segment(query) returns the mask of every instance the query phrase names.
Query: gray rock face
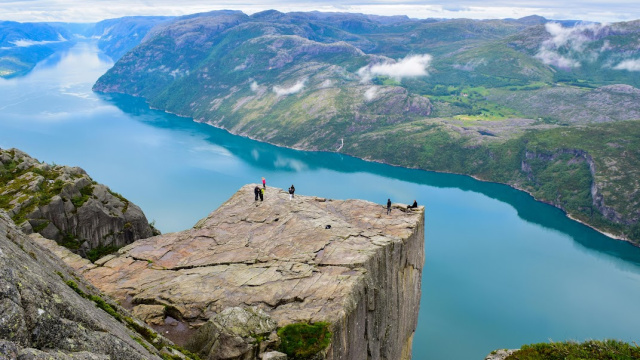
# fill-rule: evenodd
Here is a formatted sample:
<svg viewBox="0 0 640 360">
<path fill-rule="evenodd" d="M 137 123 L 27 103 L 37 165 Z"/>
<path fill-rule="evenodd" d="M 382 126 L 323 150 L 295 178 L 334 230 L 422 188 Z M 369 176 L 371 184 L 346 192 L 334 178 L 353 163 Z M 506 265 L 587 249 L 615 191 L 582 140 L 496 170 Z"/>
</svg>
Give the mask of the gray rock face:
<svg viewBox="0 0 640 360">
<path fill-rule="evenodd" d="M 260 350 L 258 341 L 255 341 L 258 336 L 267 336 L 276 330 L 277 324 L 262 310 L 256 307 L 250 308 L 233 307 L 226 309 L 213 317 L 199 329 L 198 333 L 189 340 L 187 347 L 205 355 L 207 360 L 240 359 L 255 359 Z"/>
<path fill-rule="evenodd" d="M 76 293 L 63 279 L 74 283 L 83 293 L 99 296 L 98 290 L 82 280 L 75 279 L 72 270 L 49 252 L 36 244 L 28 237 L 21 233 L 5 212 L 0 210 L 0 359 L 159 359 L 151 345 L 140 339 L 141 344 L 132 339 L 140 335 L 128 329 L 113 317 L 97 307 L 94 302 Z M 117 305 L 112 303 L 113 308 L 121 310 Z"/>
<path fill-rule="evenodd" d="M 81 168 L 44 164 L 16 149 L 6 150 L 0 149 L 0 169 L 3 173 L 0 177 L 0 208 L 6 210 L 15 222 L 27 233 L 37 232 L 70 248 L 83 255 L 89 250 L 100 247 L 121 247 L 141 238 L 152 236 L 157 231 L 151 227 L 141 209 L 120 195 L 111 191 L 105 186 L 94 182 Z"/>
<path fill-rule="evenodd" d="M 209 357 L 214 346 L 227 346 L 235 351 L 233 359 L 255 358 L 274 349 L 275 345 L 262 342 L 258 345 L 237 341 L 248 337 L 237 332 L 229 332 L 228 318 L 242 318 L 242 309 L 255 307 L 268 315 L 280 327 L 299 322 L 329 322 L 333 336 L 325 359 L 410 359 L 421 294 L 421 277 L 424 260 L 424 207 L 413 210 L 394 205 L 391 215 L 386 215 L 386 207 L 366 201 L 352 200 L 341 201 L 298 195 L 292 201 L 284 190 L 268 187 L 263 202 L 254 202 L 253 185 L 246 185 L 218 209 L 196 224 L 193 229 L 137 241 L 120 250 L 119 255 L 94 265 L 49 242 L 47 246 L 101 290 L 115 297 L 127 306 L 163 305 L 180 324 L 164 328 L 175 341 L 186 334 L 179 329 L 204 328 L 195 350 Z M 249 331 L 259 335 L 267 330 L 256 325 Z M 215 345 L 223 336 L 228 342 Z"/>
</svg>

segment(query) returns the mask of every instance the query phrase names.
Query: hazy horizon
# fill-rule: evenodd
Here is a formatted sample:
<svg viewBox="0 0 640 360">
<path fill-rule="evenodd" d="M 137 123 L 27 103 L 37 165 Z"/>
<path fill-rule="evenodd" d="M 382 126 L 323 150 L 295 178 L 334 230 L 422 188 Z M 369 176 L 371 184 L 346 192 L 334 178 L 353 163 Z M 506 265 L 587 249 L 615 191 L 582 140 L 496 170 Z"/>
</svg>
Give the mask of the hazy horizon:
<svg viewBox="0 0 640 360">
<path fill-rule="evenodd" d="M 434 1 L 403 0 L 402 2 L 391 0 L 365 1 L 351 0 L 338 3 L 333 1 L 323 0 L 312 2 L 296 2 L 289 0 L 276 2 L 269 0 L 251 0 L 240 3 L 216 0 L 212 1 L 188 0 L 183 1 L 178 5 L 174 1 L 162 0 L 149 1 L 145 0 L 128 1 L 124 0 L 114 0 L 107 3 L 99 0 L 89 0 L 81 2 L 70 0 L 11 0 L 0 3 L 0 20 L 24 22 L 57 22 L 92 23 L 107 19 L 129 16 L 180 16 L 217 10 L 238 10 L 250 15 L 257 12 L 273 9 L 283 12 L 312 11 L 354 13 L 391 16 L 396 15 L 405 15 L 415 19 L 430 18 L 444 18 L 493 19 L 520 18 L 533 15 L 541 16 L 553 20 L 579 20 L 605 23 L 640 19 L 640 2 L 627 0 L 579 2 L 574 0 L 562 2 L 544 0 L 520 2 L 516 7 L 513 2 L 501 0 L 480 1 L 476 0 L 462 0 L 452 1 L 445 4 Z"/>
</svg>

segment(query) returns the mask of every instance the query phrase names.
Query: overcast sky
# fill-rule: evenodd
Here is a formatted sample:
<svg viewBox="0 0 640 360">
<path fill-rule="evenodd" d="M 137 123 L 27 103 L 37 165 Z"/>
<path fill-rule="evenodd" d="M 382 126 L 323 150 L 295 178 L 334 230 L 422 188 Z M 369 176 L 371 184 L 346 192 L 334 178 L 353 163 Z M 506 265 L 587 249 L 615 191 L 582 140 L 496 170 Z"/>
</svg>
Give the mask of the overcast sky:
<svg viewBox="0 0 640 360">
<path fill-rule="evenodd" d="M 340 1 L 330 0 L 242 0 L 236 1 L 224 0 L 27 0 L 0 0 L 0 20 L 10 20 L 24 22 L 33 21 L 94 22 L 105 19 L 133 15 L 182 15 L 221 9 L 229 9 L 240 10 L 248 14 L 270 9 L 275 9 L 283 12 L 300 11 L 309 11 L 354 12 L 385 15 L 407 15 L 414 18 L 472 18 L 476 19 L 509 18 L 517 18 L 537 14 L 553 20 L 570 19 L 604 22 L 626 21 L 640 19 L 640 0 L 526 0 L 522 1 L 506 0 L 347 0 Z"/>
</svg>

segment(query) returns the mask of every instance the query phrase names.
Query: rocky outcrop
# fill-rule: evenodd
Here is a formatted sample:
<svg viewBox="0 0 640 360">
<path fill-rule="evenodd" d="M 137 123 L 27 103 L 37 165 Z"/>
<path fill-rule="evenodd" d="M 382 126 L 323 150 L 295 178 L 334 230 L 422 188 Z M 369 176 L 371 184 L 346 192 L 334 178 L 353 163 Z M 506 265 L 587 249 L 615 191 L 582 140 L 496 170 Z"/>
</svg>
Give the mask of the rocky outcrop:
<svg viewBox="0 0 640 360">
<path fill-rule="evenodd" d="M 0 150 L 0 209 L 5 209 L 26 234 L 35 232 L 66 246 L 83 255 L 92 249 L 110 247 L 114 248 L 121 247 L 141 238 L 145 238 L 159 233 L 150 225 L 140 208 L 109 188 L 93 181 L 82 168 L 45 164 L 16 149 Z"/>
<path fill-rule="evenodd" d="M 633 213 L 626 217 L 612 207 L 605 204 L 605 200 L 601 186 L 597 180 L 595 162 L 590 154 L 583 150 L 575 149 L 559 149 L 552 153 L 542 153 L 531 151 L 525 151 L 523 160 L 521 162 L 521 171 L 526 175 L 528 180 L 533 182 L 537 182 L 534 172 L 530 164 L 530 160 L 541 160 L 547 163 L 551 163 L 558 160 L 562 156 L 570 156 L 568 163 L 575 164 L 581 162 L 585 162 L 588 166 L 592 181 L 591 182 L 590 193 L 592 201 L 592 207 L 606 219 L 617 224 L 632 225 L 638 222 L 637 213 Z M 560 202 L 550 202 L 550 203 L 566 211 Z"/>
<path fill-rule="evenodd" d="M 254 201 L 253 184 L 242 188 L 218 209 L 189 230 L 140 240 L 120 250 L 119 254 L 92 264 L 49 242 L 50 248 L 95 285 L 135 311 L 142 306 L 159 305 L 164 307 L 165 324 L 157 328 L 177 342 L 193 336 L 198 327 L 213 329 L 199 343 L 208 345 L 195 349 L 208 359 L 238 359 L 253 358 L 276 349 L 277 345 L 272 329 L 245 329 L 232 336 L 219 330 L 220 319 L 243 317 L 243 311 L 265 313 L 278 327 L 301 322 L 329 322 L 333 336 L 325 354 L 326 359 L 410 359 L 421 294 L 421 276 L 424 259 L 424 208 L 412 209 L 395 205 L 390 216 L 382 205 L 357 200 L 332 200 L 298 195 L 291 201 L 287 192 L 267 187 L 264 201 Z M 243 354 L 225 357 L 212 350 L 216 338 L 246 339 L 232 347 Z M 256 336 L 249 343 L 246 334 Z"/>
<path fill-rule="evenodd" d="M 106 297 L 101 296 L 99 291 L 82 279 L 78 279 L 73 271 L 56 257 L 35 243 L 18 229 L 5 212 L 0 210 L 0 359 L 160 359 L 158 351 L 138 333 L 126 327 L 123 321 L 116 318 L 114 314 L 124 319 L 127 312 Z M 112 315 L 101 309 L 111 308 Z M 146 328 L 141 324 L 137 324 L 140 329 Z M 95 307 L 99 302 L 102 308 Z"/>
<path fill-rule="evenodd" d="M 499 349 L 501 350 L 496 350 L 491 353 L 486 357 L 485 356 L 485 360 L 504 360 L 515 352 L 519 350 L 517 349 Z"/>
</svg>

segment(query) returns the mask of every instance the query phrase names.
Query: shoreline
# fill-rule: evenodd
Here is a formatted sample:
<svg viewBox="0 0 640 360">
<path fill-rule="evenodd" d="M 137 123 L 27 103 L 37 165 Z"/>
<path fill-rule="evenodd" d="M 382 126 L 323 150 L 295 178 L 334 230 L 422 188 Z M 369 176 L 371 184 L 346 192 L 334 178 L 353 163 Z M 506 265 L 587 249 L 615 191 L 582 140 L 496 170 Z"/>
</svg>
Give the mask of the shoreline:
<svg viewBox="0 0 640 360">
<path fill-rule="evenodd" d="M 234 133 L 223 127 L 214 124 L 210 121 L 201 120 L 185 115 L 180 114 L 165 110 L 152 107 L 144 97 L 123 93 L 119 93 L 139 98 L 143 98 L 150 109 L 161 111 L 173 115 L 183 118 L 188 118 L 195 122 L 208 125 L 218 129 L 223 130 L 232 135 L 237 136 L 241 136 L 256 141 L 268 144 L 282 148 L 290 149 L 300 151 L 307 151 L 331 153 L 339 154 L 349 156 L 363 161 L 377 163 L 406 169 L 426 171 L 436 173 L 466 176 L 481 182 L 499 184 L 508 186 L 518 191 L 521 191 L 529 195 L 534 200 L 554 207 L 562 210 L 566 217 L 592 229 L 605 236 L 613 240 L 624 241 L 636 247 L 640 247 L 640 245 L 634 243 L 629 239 L 622 236 L 613 234 L 598 228 L 574 217 L 563 208 L 549 202 L 537 198 L 530 192 L 511 184 L 491 181 L 480 178 L 474 175 L 457 173 L 445 171 L 432 170 L 428 170 L 416 167 L 408 167 L 391 164 L 383 161 L 363 158 L 337 151 L 317 150 L 312 150 L 275 144 L 248 136 Z"/>
</svg>

